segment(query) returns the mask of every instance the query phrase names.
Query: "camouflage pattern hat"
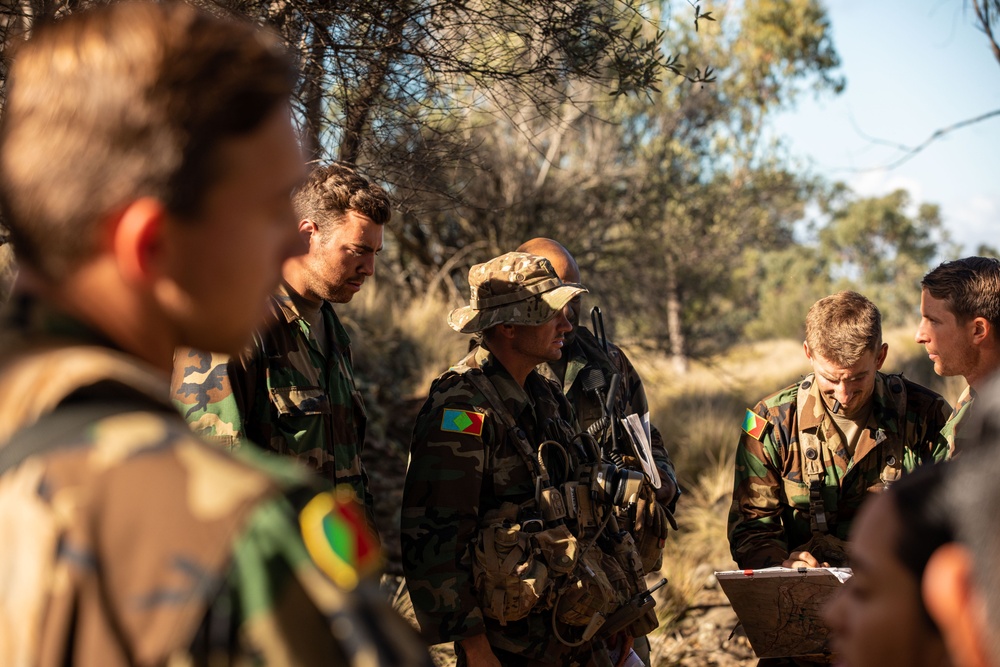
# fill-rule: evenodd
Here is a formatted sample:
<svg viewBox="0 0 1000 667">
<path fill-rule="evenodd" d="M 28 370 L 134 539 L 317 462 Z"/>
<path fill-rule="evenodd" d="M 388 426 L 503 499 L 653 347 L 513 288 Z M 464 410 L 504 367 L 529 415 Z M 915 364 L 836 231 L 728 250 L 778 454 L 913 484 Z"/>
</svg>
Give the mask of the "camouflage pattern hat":
<svg viewBox="0 0 1000 667">
<path fill-rule="evenodd" d="M 462 333 L 473 333 L 485 330 L 499 324 L 540 325 L 551 319 L 576 296 L 587 291 L 582 285 L 563 282 L 556 273 L 548 259 L 527 253 L 511 252 L 472 267 L 469 274 L 471 293 L 470 305 L 455 309 L 449 314 L 448 323 L 454 329 Z"/>
</svg>

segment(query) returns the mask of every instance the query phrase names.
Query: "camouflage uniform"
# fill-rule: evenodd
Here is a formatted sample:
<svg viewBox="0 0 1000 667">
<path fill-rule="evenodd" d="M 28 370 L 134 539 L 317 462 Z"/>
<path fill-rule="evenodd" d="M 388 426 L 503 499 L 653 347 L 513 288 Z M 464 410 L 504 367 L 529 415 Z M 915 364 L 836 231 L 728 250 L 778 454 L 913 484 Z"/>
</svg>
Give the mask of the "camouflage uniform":
<svg viewBox="0 0 1000 667">
<path fill-rule="evenodd" d="M 535 498 L 535 480 L 502 423 L 491 414 L 489 401 L 465 376 L 481 372 L 490 382 L 531 443 L 552 439 L 568 444 L 573 432 L 572 410 L 557 386 L 532 371 L 522 389 L 486 349 L 480 347 L 436 380 L 415 424 L 404 488 L 402 515 L 402 563 L 412 601 L 424 636 L 432 643 L 456 642 L 485 632 L 496 653 L 508 652 L 506 664 L 522 665 L 526 659 L 549 660 L 552 665 L 572 663 L 570 650 L 553 638 L 551 612 L 533 613 L 504 627 L 497 621 L 484 616 L 474 590 L 472 571 L 472 552 L 484 515 L 506 501 L 520 504 Z M 485 414 L 479 435 L 448 430 L 443 420 L 447 409 Z M 602 646 L 587 645 L 575 652 L 581 656 L 595 650 L 606 654 Z"/>
<path fill-rule="evenodd" d="M 361 456 L 364 443 L 367 417 L 363 400 L 355 384 L 349 336 L 329 302 L 322 303 L 321 312 L 330 341 L 328 357 L 324 357 L 308 323 L 297 310 L 284 283 L 272 299 L 266 324 L 255 337 L 255 343 L 237 359 L 185 349 L 177 353 L 172 388 L 174 403 L 196 431 L 214 441 L 234 447 L 251 442 L 277 454 L 292 455 L 334 484 L 349 484 L 364 503 L 371 527 L 375 529 L 374 502 Z"/>
<path fill-rule="evenodd" d="M 256 460 L 249 451 L 237 458 L 198 440 L 165 399 L 168 388 L 162 373 L 113 348 L 103 337 L 27 296 L 13 301 L 0 344 L 0 441 L 6 444 L 14 433 L 76 404 L 87 411 L 127 400 L 133 406 L 97 419 L 61 447 L 30 456 L 0 477 L 0 570 L 18 577 L 0 577 L 0 663 L 57 667 L 62 665 L 247 664 L 368 664 L 375 653 L 380 664 L 429 664 L 426 653 L 406 625 L 362 586 L 349 594 L 333 585 L 314 565 L 300 535 L 296 516 L 300 505 L 318 493 L 296 465 L 275 459 Z M 353 628 L 350 638 L 335 630 L 345 624 Z"/>
<path fill-rule="evenodd" d="M 462 640 L 484 637 L 501 664 L 522 667 L 549 665 L 611 667 L 609 652 L 601 635 L 585 635 L 585 627 L 618 610 L 625 601 L 645 588 L 638 552 L 630 535 L 613 527 L 613 514 L 599 497 L 602 476 L 597 448 L 575 439 L 575 421 L 569 403 L 557 385 L 531 369 L 521 384 L 489 350 L 481 346 L 435 381 L 415 425 L 405 482 L 401 518 L 402 563 L 417 619 L 426 637 L 434 643 L 455 641 L 459 665 L 467 664 Z M 552 333 L 570 329 L 562 309 L 585 288 L 562 282 L 547 259 L 524 253 L 509 253 L 470 269 L 471 305 L 450 312 L 449 326 L 463 333 L 485 331 L 499 325 L 539 326 L 561 316 Z M 537 363 L 537 352 L 520 351 L 513 343 L 503 349 L 514 363 Z M 656 625 L 649 625 L 629 625 L 629 632 L 643 634 Z M 505 346 L 502 332 L 494 341 Z"/>
<path fill-rule="evenodd" d="M 972 412 L 973 404 L 978 395 L 969 385 L 959 398 L 952 414 L 945 426 L 941 429 L 940 438 L 948 449 L 949 457 L 953 457 L 965 448 L 966 440 L 960 433 L 960 426 L 968 420 Z"/>
<path fill-rule="evenodd" d="M 641 417 L 648 415 L 649 409 L 642 381 L 633 365 L 623 351 L 615 345 L 609 343 L 610 355 L 605 353 L 594 334 L 584 327 L 577 327 L 574 331 L 574 340 L 563 348 L 563 357 L 567 359 L 565 377 L 561 382 L 550 364 L 542 364 L 538 370 L 546 377 L 562 385 L 563 390 L 573 407 L 581 428 L 586 429 L 602 417 L 604 408 L 596 392 L 586 392 L 579 380 L 589 368 L 598 368 L 602 373 L 606 383 L 610 384 L 611 374 L 618 373 L 621 377 L 617 401 L 618 410 L 621 415 L 635 414 Z M 678 491 L 668 504 L 668 508 L 672 511 L 680 494 L 673 465 L 658 429 L 651 425 L 650 434 L 653 457 L 660 475 L 670 479 Z"/>
<path fill-rule="evenodd" d="M 741 568 L 758 568 L 780 565 L 794 550 L 801 550 L 814 536 L 815 510 L 811 510 L 810 486 L 803 462 L 806 456 L 817 463 L 823 476 L 820 494 L 830 537 L 846 541 L 850 524 L 868 493 L 879 492 L 903 473 L 911 471 L 917 466 L 946 459 L 948 451 L 937 437 L 949 414 L 949 405 L 939 395 L 900 376 L 877 373 L 869 421 L 861 433 L 853 459 L 849 454 L 823 402 L 812 376 L 762 400 L 747 416 L 748 421 L 761 420 L 757 437 L 744 431 L 737 448 L 733 500 L 727 525 L 733 558 Z M 824 446 L 802 452 L 801 434 L 815 435 Z M 801 411 L 796 408 L 801 385 L 804 403 Z M 905 408 L 900 411 L 897 401 L 905 390 Z"/>
</svg>

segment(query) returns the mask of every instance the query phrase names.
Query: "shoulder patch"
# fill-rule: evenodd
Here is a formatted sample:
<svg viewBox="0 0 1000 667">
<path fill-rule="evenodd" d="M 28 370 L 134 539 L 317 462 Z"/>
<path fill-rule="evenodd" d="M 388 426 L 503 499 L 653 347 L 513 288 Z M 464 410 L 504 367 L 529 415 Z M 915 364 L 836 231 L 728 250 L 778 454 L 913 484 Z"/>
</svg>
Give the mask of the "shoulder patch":
<svg viewBox="0 0 1000 667">
<path fill-rule="evenodd" d="M 759 441 L 763 436 L 767 429 L 769 422 L 750 409 L 747 409 L 742 425 L 742 429 L 749 435 Z"/>
<path fill-rule="evenodd" d="M 453 409 L 445 409 L 443 413 L 441 425 L 441 430 L 448 432 L 464 433 L 481 437 L 483 429 L 484 414 L 479 412 Z"/>
<path fill-rule="evenodd" d="M 302 510 L 299 518 L 303 541 L 314 563 L 341 588 L 348 590 L 355 588 L 360 578 L 376 572 L 381 564 L 381 554 L 377 540 L 368 528 L 363 510 L 350 486 L 340 485 L 333 491 L 318 494 Z"/>
</svg>

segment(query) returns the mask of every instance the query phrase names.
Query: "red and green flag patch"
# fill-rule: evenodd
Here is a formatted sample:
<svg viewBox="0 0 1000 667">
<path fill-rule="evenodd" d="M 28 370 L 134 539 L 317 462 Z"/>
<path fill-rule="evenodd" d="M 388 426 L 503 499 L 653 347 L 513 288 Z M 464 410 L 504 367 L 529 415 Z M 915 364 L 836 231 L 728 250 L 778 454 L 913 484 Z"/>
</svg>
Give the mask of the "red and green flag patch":
<svg viewBox="0 0 1000 667">
<path fill-rule="evenodd" d="M 333 491 L 318 494 L 303 508 L 299 519 L 304 543 L 314 563 L 342 589 L 351 590 L 356 586 L 360 578 L 375 573 L 381 565 L 381 554 L 377 538 L 372 533 L 365 518 L 364 510 L 351 487 L 342 484 Z"/>
<path fill-rule="evenodd" d="M 478 412 L 453 409 L 445 409 L 442 418 L 441 431 L 463 433 L 482 437 L 484 414 Z"/>
<path fill-rule="evenodd" d="M 751 410 L 747 408 L 745 417 L 741 428 L 749 435 L 757 440 L 761 440 L 769 422 Z"/>
</svg>

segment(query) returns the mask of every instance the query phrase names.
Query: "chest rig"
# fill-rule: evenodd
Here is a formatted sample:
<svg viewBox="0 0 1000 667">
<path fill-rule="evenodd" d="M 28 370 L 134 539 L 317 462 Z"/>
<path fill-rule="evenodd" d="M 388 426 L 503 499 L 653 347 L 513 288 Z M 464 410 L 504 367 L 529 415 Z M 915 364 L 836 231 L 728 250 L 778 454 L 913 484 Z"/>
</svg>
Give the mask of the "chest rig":
<svg viewBox="0 0 1000 667">
<path fill-rule="evenodd" d="M 798 428 L 799 455 L 799 467 L 809 491 L 810 526 L 814 536 L 830 534 L 829 508 L 825 505 L 822 493 L 829 467 L 834 465 L 833 453 L 822 428 L 806 429 Z M 904 432 L 906 408 L 906 387 L 900 375 L 885 375 L 885 385 L 897 422 L 897 431 L 894 437 L 888 437 L 881 428 L 875 433 L 875 449 L 881 447 L 888 441 L 888 451 L 884 452 L 883 466 L 879 478 L 885 487 L 899 479 L 902 473 Z M 812 385 L 815 381 L 814 374 L 809 374 L 799 385 L 796 397 L 797 424 L 801 424 Z M 822 398 L 817 396 L 814 410 L 824 410 Z M 829 415 L 823 415 L 820 425 L 828 419 Z M 856 460 L 851 462 L 852 468 Z"/>
<path fill-rule="evenodd" d="M 484 615 L 505 624 L 536 614 L 550 612 L 554 637 L 567 646 L 577 646 L 593 639 L 611 616 L 628 604 L 629 599 L 645 591 L 644 573 L 632 535 L 618 529 L 613 510 L 598 491 L 601 485 L 600 454 L 592 438 L 584 433 L 569 444 L 547 439 L 534 448 L 505 405 L 490 381 L 476 368 L 464 375 L 487 400 L 486 411 L 501 424 L 535 482 L 535 495 L 519 505 L 508 503 L 483 515 L 474 556 L 473 577 Z M 656 627 L 657 622 L 652 610 L 629 621 L 638 637 Z M 550 476 L 545 456 L 556 454 L 565 464 L 567 480 L 560 482 Z"/>
</svg>

